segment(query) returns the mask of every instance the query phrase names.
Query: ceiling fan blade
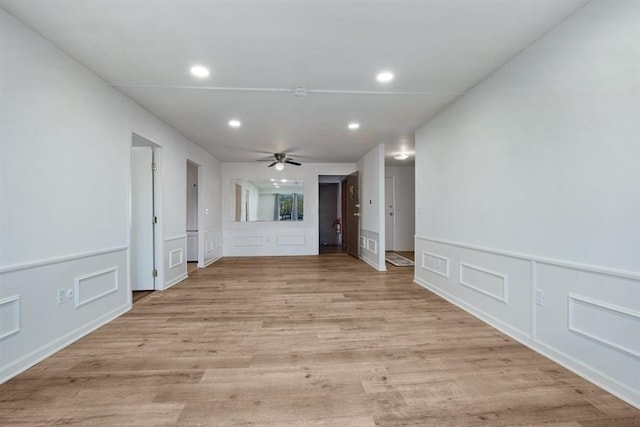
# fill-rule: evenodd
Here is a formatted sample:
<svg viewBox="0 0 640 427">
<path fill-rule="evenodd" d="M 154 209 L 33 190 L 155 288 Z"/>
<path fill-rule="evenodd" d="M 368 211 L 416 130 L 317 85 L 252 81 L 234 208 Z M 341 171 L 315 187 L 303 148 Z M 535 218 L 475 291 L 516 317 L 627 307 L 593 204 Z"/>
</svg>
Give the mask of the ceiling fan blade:
<svg viewBox="0 0 640 427">
<path fill-rule="evenodd" d="M 274 162 L 267 166 L 268 167 L 272 167 L 278 163 L 277 161 L 275 162 Z"/>
<path fill-rule="evenodd" d="M 287 158 L 287 159 L 284 160 L 285 163 L 291 164 L 297 166 L 301 166 L 301 163 L 297 162 Z"/>
</svg>

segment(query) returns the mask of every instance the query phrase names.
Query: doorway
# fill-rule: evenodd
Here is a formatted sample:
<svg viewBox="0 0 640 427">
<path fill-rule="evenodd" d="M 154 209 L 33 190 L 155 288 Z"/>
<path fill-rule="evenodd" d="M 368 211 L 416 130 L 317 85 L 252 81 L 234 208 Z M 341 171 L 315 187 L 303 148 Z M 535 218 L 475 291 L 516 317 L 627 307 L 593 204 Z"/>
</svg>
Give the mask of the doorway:
<svg viewBox="0 0 640 427">
<path fill-rule="evenodd" d="M 394 251 L 395 249 L 395 184 L 394 177 L 385 177 L 385 245 L 386 251 Z"/>
<path fill-rule="evenodd" d="M 342 216 L 342 194 L 341 181 L 346 177 L 334 175 L 321 175 L 319 178 L 318 231 L 319 253 L 338 253 L 343 251 Z"/>
<path fill-rule="evenodd" d="M 343 194 L 343 201 L 344 232 L 347 253 L 355 258 L 359 258 L 359 221 L 360 213 L 359 190 L 359 173 L 356 172 L 346 177 L 342 184 Z"/>
<path fill-rule="evenodd" d="M 157 181 L 156 183 L 157 162 L 160 152 L 159 146 L 133 133 L 131 151 L 131 222 L 129 254 L 130 258 L 130 283 L 132 292 L 151 291 L 156 290 L 158 273 L 157 262 L 157 225 L 158 221 L 157 208 Z"/>
<path fill-rule="evenodd" d="M 199 191 L 199 165 L 188 160 L 186 162 L 186 223 L 187 245 L 187 269 L 189 274 L 196 269 L 200 254 L 199 245 L 199 204 L 199 199 L 198 195 Z"/>
</svg>

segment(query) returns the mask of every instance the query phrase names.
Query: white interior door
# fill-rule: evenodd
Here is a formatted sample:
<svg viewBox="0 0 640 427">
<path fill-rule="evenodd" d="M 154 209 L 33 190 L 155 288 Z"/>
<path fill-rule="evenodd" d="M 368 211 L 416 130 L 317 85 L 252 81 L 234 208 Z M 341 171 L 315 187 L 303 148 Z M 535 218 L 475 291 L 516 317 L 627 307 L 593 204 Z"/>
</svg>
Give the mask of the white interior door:
<svg viewBox="0 0 640 427">
<path fill-rule="evenodd" d="M 131 286 L 133 291 L 140 290 L 154 290 L 154 225 L 153 171 L 152 167 L 153 159 L 153 152 L 151 147 L 132 147 L 131 153 L 132 175 L 132 195 L 131 199 L 132 215 L 130 250 L 131 256 Z"/>
<path fill-rule="evenodd" d="M 394 242 L 395 228 L 395 204 L 394 181 L 394 177 L 385 177 L 385 246 L 386 250 L 395 250 Z"/>
</svg>

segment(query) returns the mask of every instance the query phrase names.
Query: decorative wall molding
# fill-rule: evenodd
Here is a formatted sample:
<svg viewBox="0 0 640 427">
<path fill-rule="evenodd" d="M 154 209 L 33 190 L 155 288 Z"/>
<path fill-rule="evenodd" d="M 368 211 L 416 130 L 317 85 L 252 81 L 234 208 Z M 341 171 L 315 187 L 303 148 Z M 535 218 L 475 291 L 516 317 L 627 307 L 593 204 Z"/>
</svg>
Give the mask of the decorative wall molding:
<svg viewBox="0 0 640 427">
<path fill-rule="evenodd" d="M 205 253 L 209 254 L 210 253 L 214 251 L 215 249 L 213 241 L 213 239 L 207 239 L 205 242 Z"/>
<path fill-rule="evenodd" d="M 222 258 L 221 256 L 217 256 L 210 259 L 205 260 L 205 261 L 202 268 L 205 268 Z"/>
<path fill-rule="evenodd" d="M 442 239 L 416 235 L 415 238 L 421 240 L 474 250 L 530 261 L 535 261 L 539 263 L 547 264 L 579 270 L 589 271 L 589 272 L 635 280 L 640 280 L 640 272 L 636 272 L 624 270 L 614 269 L 606 267 L 580 263 L 559 259 L 549 258 L 490 248 L 477 245 Z"/>
<path fill-rule="evenodd" d="M 421 268 L 425 270 L 430 271 L 443 277 L 449 280 L 450 276 L 450 258 L 446 257 L 429 252 L 422 250 Z M 438 267 L 434 266 L 433 268 L 428 266 L 433 263 L 426 262 L 428 261 L 424 258 L 430 258 L 433 260 L 438 262 Z M 444 269 L 442 269 L 442 261 L 444 261 Z M 441 271 L 436 270 L 436 268 L 441 268 Z"/>
<path fill-rule="evenodd" d="M 233 247 L 250 247 L 263 246 L 263 236 L 233 236 Z"/>
<path fill-rule="evenodd" d="M 612 378 L 608 375 L 595 369 L 572 356 L 547 345 L 513 328 L 508 324 L 473 306 L 461 299 L 415 275 L 414 282 L 483 321 L 514 339 L 578 375 L 603 388 L 624 401 L 640 409 L 640 390 L 632 389 Z"/>
<path fill-rule="evenodd" d="M 98 299 L 102 298 L 112 293 L 117 292 L 119 288 L 118 277 L 118 266 L 113 267 L 101 270 L 74 278 L 74 300 L 76 309 Z M 99 278 L 105 279 L 101 284 Z M 98 289 L 90 289 L 92 285 Z M 90 296 L 84 297 L 85 292 Z M 111 275 L 111 279 L 106 277 Z M 83 289 L 88 289 L 87 291 L 83 291 Z M 90 290 L 94 293 L 89 293 Z"/>
<path fill-rule="evenodd" d="M 378 243 L 375 239 L 367 238 L 366 247 L 367 250 L 377 255 L 378 253 Z"/>
<path fill-rule="evenodd" d="M 459 280 L 460 284 L 482 294 L 495 299 L 505 304 L 508 304 L 508 275 L 492 271 L 482 267 L 477 266 L 464 262 L 460 262 L 459 267 Z M 502 294 L 498 294 L 486 289 L 483 289 L 479 283 L 473 284 L 466 280 L 465 279 L 465 270 L 474 270 L 481 273 L 481 275 L 497 278 L 501 281 Z"/>
<path fill-rule="evenodd" d="M 360 247 L 362 248 L 366 248 L 366 237 L 364 236 L 359 236 L 360 243 Z"/>
<path fill-rule="evenodd" d="M 183 239 L 187 239 L 188 237 L 188 235 L 186 234 L 182 235 L 180 235 L 169 237 L 164 239 L 165 242 L 168 242 Z"/>
<path fill-rule="evenodd" d="M 94 251 L 90 251 L 63 256 L 33 261 L 1 267 L 0 268 L 0 274 L 16 271 L 49 265 L 81 259 L 101 255 L 113 253 L 128 250 L 129 245 L 103 249 Z"/>
<path fill-rule="evenodd" d="M 184 263 L 184 252 L 182 248 L 176 248 L 178 249 L 171 250 L 169 253 L 169 268 L 172 269 Z"/>
<path fill-rule="evenodd" d="M 15 295 L 0 299 L 0 341 L 10 336 L 20 332 L 20 295 Z"/>
<path fill-rule="evenodd" d="M 608 346 L 614 349 L 628 354 L 640 359 L 640 312 L 590 298 L 572 293 L 568 293 L 568 317 L 567 315 L 568 329 L 571 331 Z M 593 325 L 593 319 L 598 317 L 598 321 L 594 326 L 607 329 L 610 336 L 615 334 L 613 332 L 620 329 L 634 331 L 634 330 L 639 332 L 631 337 L 632 342 L 626 343 L 617 343 L 613 340 L 609 338 L 603 337 L 599 331 L 593 329 L 589 331 L 589 325 L 585 324 L 579 325 L 580 321 L 577 317 L 577 312 L 581 310 L 584 312 L 584 316 L 592 320 L 591 324 Z M 608 316 L 609 322 L 605 322 Z M 635 345 L 638 348 L 631 348 Z"/>
<path fill-rule="evenodd" d="M 278 235 L 276 238 L 276 246 L 306 246 L 306 235 Z"/>
<path fill-rule="evenodd" d="M 127 303 L 62 336 L 40 347 L 5 365 L 0 367 L 0 384 L 28 369 L 43 360 L 64 348 L 86 335 L 111 321 L 130 310 L 131 304 Z"/>
</svg>

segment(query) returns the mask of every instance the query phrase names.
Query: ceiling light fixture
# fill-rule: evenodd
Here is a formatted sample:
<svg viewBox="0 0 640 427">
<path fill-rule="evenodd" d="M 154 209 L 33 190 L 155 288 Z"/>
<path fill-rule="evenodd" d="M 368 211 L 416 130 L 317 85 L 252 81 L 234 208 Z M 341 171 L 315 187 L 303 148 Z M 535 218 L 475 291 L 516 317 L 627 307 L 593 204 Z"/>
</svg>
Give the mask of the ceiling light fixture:
<svg viewBox="0 0 640 427">
<path fill-rule="evenodd" d="M 352 130 L 355 130 L 359 128 L 360 126 L 360 124 L 356 122 L 352 122 L 348 124 L 348 128 Z"/>
<path fill-rule="evenodd" d="M 394 155 L 394 159 L 399 160 L 405 160 L 409 158 L 409 155 L 407 154 L 401 153 L 395 156 Z"/>
<path fill-rule="evenodd" d="M 284 170 L 285 167 L 283 163 L 279 162 L 275 165 L 275 169 L 278 171 L 280 171 Z"/>
<path fill-rule="evenodd" d="M 236 119 L 233 119 L 228 122 L 228 123 L 230 127 L 232 127 L 237 128 L 241 126 L 241 122 L 240 121 Z"/>
<path fill-rule="evenodd" d="M 271 178 L 270 181 L 273 182 L 276 180 L 273 178 Z"/>
<path fill-rule="evenodd" d="M 203 66 L 196 65 L 191 67 L 190 71 L 193 76 L 200 78 L 205 78 L 209 76 L 210 72 L 207 68 Z"/>
<path fill-rule="evenodd" d="M 287 179 L 282 179 L 280 180 L 282 183 L 286 183 L 287 181 Z"/>
<path fill-rule="evenodd" d="M 394 79 L 394 75 L 392 72 L 388 71 L 383 71 L 378 74 L 376 78 L 378 82 L 383 83 L 387 83 Z"/>
</svg>

